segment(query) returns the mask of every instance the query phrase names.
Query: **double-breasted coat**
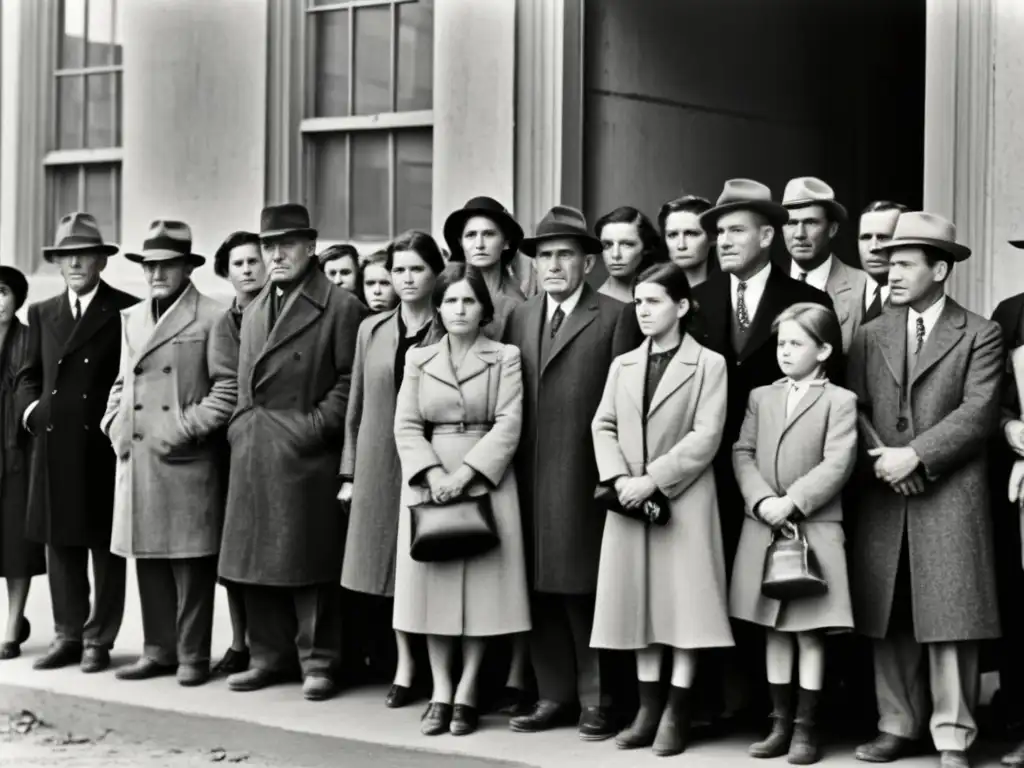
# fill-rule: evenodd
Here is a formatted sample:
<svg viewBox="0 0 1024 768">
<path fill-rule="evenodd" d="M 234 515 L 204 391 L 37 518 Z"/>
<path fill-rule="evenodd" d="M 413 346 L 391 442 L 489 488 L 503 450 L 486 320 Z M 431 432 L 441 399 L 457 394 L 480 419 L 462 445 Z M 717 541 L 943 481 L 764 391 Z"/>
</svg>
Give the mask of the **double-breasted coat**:
<svg viewBox="0 0 1024 768">
<path fill-rule="evenodd" d="M 584 596 L 595 592 L 605 513 L 597 510 L 592 499 L 599 478 L 591 444 L 591 423 L 601 399 L 608 371 L 615 356 L 636 346 L 635 338 L 617 333 L 626 313 L 633 317 L 633 309 L 598 293 L 585 283 L 576 308 L 565 319 L 546 361 L 542 360 L 540 334 L 545 327 L 547 294 L 539 294 L 514 309 L 506 326 L 505 341 L 521 349 L 524 393 L 524 412 L 522 436 L 514 464 L 519 482 L 529 578 L 534 591 Z M 633 342 L 630 346 L 618 349 L 619 337 Z"/>
<path fill-rule="evenodd" d="M 718 448 L 725 419 L 727 382 L 725 360 L 686 335 L 658 383 L 645 414 L 643 409 L 650 342 L 614 360 L 592 428 L 594 449 L 601 483 L 612 483 L 617 477 L 649 475 L 669 500 L 672 517 L 664 527 L 651 526 L 618 514 L 608 514 L 603 535 L 591 646 L 625 650 L 645 648 L 653 643 L 686 649 L 732 646 L 733 640 L 728 618 L 726 572 L 714 475 L 711 463 Z"/>
<path fill-rule="evenodd" d="M 67 291 L 28 307 L 29 357 L 20 377 L 15 402 L 19 415 L 38 400 L 26 423 L 33 436 L 26 531 L 28 539 L 52 545 L 106 548 L 110 545 L 116 460 L 100 427 L 110 389 L 119 372 L 121 345 L 120 311 L 138 302 L 137 298 L 99 281 L 96 292 L 80 320 L 75 323 Z"/>
<path fill-rule="evenodd" d="M 854 615 L 858 631 L 872 638 L 884 638 L 888 629 L 901 549 L 909 546 L 909 571 L 915 638 L 922 643 L 979 640 L 998 637 L 1001 628 L 997 608 L 990 498 L 985 447 L 998 425 L 1001 380 L 1004 364 L 1000 326 L 969 311 L 948 298 L 919 355 L 910 380 L 906 381 L 907 308 L 894 308 L 862 327 L 854 341 L 849 360 L 849 387 L 857 394 L 860 409 L 887 447 L 911 446 L 921 461 L 926 487 L 922 494 L 905 498 L 880 481 L 867 477 L 859 488 L 858 522 L 850 551 Z M 909 417 L 905 424 L 900 418 L 902 393 L 908 397 Z"/>
<path fill-rule="evenodd" d="M 733 617 L 784 631 L 850 630 L 853 622 L 843 527 L 842 490 L 855 468 L 857 456 L 857 418 L 856 395 L 821 378 L 811 383 L 787 419 L 788 379 L 783 379 L 770 386 L 752 391 L 746 416 L 733 450 L 735 474 L 744 502 L 745 515 L 731 580 L 730 611 Z M 772 540 L 772 529 L 753 512 L 759 503 L 767 498 L 789 496 L 801 514 L 800 528 L 816 556 L 829 588 L 825 595 L 785 602 L 764 596 L 761 591 L 765 554 Z"/>
<path fill-rule="evenodd" d="M 395 390 L 395 363 L 399 340 L 398 309 L 365 318 L 359 328 L 345 424 L 345 435 L 339 474 L 353 483 L 341 584 L 347 589 L 370 594 L 389 596 L 394 595 L 396 550 L 401 492 L 401 468 L 393 431 L 397 394 Z"/>
<path fill-rule="evenodd" d="M 273 283 L 268 285 L 243 313 L 238 364 L 238 401 L 227 431 L 231 452 L 228 496 L 218 575 L 230 581 L 270 586 L 295 587 L 340 582 L 344 528 L 336 497 L 347 406 L 358 327 L 368 311 L 352 294 L 335 286 L 315 267 L 287 296 L 276 323 L 271 325 Z"/>
<path fill-rule="evenodd" d="M 519 350 L 480 335 L 457 368 L 453 363 L 447 337 L 437 344 L 409 351 L 395 415 L 394 434 L 402 466 L 402 509 L 399 523 L 394 615 L 394 627 L 405 632 L 454 636 L 489 636 L 526 632 L 531 627 L 518 489 L 512 462 L 519 441 L 522 422 L 522 388 Z M 464 464 L 474 469 L 478 478 L 465 489 L 470 496 L 489 495 L 499 541 L 499 546 L 475 558 L 441 563 L 421 563 L 411 559 L 411 505 L 430 501 L 424 473 L 437 466 L 451 473 Z"/>
<path fill-rule="evenodd" d="M 234 343 L 222 321 L 227 308 L 199 292 L 191 282 L 157 321 L 150 300 L 122 312 L 121 371 L 111 388 L 101 429 L 109 436 L 117 460 L 111 552 L 125 557 L 181 559 L 212 556 L 218 553 L 223 519 L 224 486 L 222 430 L 234 410 L 237 392 Z"/>
</svg>

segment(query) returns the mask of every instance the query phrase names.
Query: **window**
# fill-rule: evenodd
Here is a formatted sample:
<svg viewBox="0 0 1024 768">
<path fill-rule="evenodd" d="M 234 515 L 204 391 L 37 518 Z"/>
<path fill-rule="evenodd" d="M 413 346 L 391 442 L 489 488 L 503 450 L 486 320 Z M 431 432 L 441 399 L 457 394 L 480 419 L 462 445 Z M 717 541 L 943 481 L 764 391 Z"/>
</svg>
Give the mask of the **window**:
<svg viewBox="0 0 1024 768">
<path fill-rule="evenodd" d="M 278 49 L 271 40 L 271 67 L 279 67 L 277 99 L 273 82 L 270 87 L 270 109 L 287 112 L 290 100 L 284 79 L 290 66 L 301 74 L 302 92 L 295 96 L 294 133 L 286 126 L 275 136 L 273 114 L 269 123 L 270 153 L 282 153 L 284 170 L 278 184 L 268 178 L 268 197 L 281 199 L 298 193 L 306 202 L 322 239 L 378 243 L 410 228 L 430 229 L 431 210 L 433 97 L 433 0 L 302 0 L 302 19 L 297 19 L 299 43 L 287 52 L 287 27 L 278 31 Z M 302 148 L 299 158 L 289 158 L 288 142 L 291 135 Z"/>
<path fill-rule="evenodd" d="M 120 232 L 120 211 L 122 51 L 117 22 L 117 0 L 56 0 L 51 32 L 56 42 L 53 66 L 47 142 L 44 163 L 46 170 L 46 238 L 50 238 L 61 216 L 70 211 L 83 210 L 95 215 L 106 240 L 118 242 Z"/>
</svg>

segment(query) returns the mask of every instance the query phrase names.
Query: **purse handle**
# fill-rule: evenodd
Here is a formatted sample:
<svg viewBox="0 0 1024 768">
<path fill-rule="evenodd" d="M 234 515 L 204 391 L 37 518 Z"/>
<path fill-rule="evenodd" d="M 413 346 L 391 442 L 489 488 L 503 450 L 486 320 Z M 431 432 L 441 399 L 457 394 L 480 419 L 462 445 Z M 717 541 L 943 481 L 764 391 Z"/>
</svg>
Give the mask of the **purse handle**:
<svg viewBox="0 0 1024 768">
<path fill-rule="evenodd" d="M 799 526 L 791 521 L 786 521 L 780 528 L 774 529 L 772 533 L 773 539 L 779 536 L 782 536 L 793 540 L 806 541 L 806 534 Z"/>
</svg>

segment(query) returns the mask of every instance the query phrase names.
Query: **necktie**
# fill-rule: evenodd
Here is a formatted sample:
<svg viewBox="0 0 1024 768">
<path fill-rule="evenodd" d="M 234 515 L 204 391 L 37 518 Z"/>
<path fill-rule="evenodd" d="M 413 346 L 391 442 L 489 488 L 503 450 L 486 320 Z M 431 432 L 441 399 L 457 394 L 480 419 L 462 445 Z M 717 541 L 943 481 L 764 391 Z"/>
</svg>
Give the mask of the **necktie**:
<svg viewBox="0 0 1024 768">
<path fill-rule="evenodd" d="M 560 305 L 559 304 L 553 314 L 550 323 L 550 337 L 553 339 L 557 334 L 565 318 L 565 314 Z"/>
<path fill-rule="evenodd" d="M 750 321 L 745 299 L 745 293 L 747 285 L 745 281 L 740 281 L 737 286 L 736 319 L 740 331 L 745 332 L 750 325 Z"/>
<path fill-rule="evenodd" d="M 922 317 L 916 317 L 916 326 L 915 330 L 916 334 L 916 340 L 915 355 L 919 354 L 925 340 L 925 325 Z"/>
<path fill-rule="evenodd" d="M 76 322 L 80 320 L 82 314 L 80 298 L 76 296 L 74 311 L 74 318 Z"/>
<path fill-rule="evenodd" d="M 805 283 L 807 282 L 808 274 L 806 271 L 800 271 L 798 275 L 798 280 L 801 282 Z"/>
<path fill-rule="evenodd" d="M 881 289 L 877 288 L 871 301 L 866 310 L 864 318 L 865 322 L 874 319 L 880 315 L 882 307 L 881 296 Z"/>
</svg>

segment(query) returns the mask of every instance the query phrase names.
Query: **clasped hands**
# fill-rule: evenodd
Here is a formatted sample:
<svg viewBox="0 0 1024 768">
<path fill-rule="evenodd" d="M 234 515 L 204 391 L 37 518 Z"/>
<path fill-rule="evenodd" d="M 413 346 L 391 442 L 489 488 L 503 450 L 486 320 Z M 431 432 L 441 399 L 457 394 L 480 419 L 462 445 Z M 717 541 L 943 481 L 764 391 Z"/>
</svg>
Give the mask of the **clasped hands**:
<svg viewBox="0 0 1024 768">
<path fill-rule="evenodd" d="M 763 521 L 774 529 L 782 527 L 797 510 L 796 506 L 788 496 L 781 497 L 769 497 L 762 500 L 757 506 L 756 513 Z"/>
<path fill-rule="evenodd" d="M 426 473 L 426 480 L 433 503 L 444 504 L 450 502 L 462 495 L 466 487 L 472 480 L 476 471 L 464 464 L 452 473 L 447 473 L 442 467 L 433 467 Z"/>
<path fill-rule="evenodd" d="M 918 495 L 924 491 L 924 482 L 920 474 L 915 472 L 921 463 L 920 459 L 913 448 L 908 446 L 900 447 L 883 447 L 868 450 L 868 454 L 876 459 L 874 466 L 874 471 L 877 478 L 891 486 L 893 490 L 905 496 Z"/>
<path fill-rule="evenodd" d="M 657 486 L 653 479 L 647 475 L 637 477 L 621 476 L 615 480 L 614 487 L 620 503 L 624 508 L 631 509 L 638 508 L 656 492 Z"/>
</svg>

